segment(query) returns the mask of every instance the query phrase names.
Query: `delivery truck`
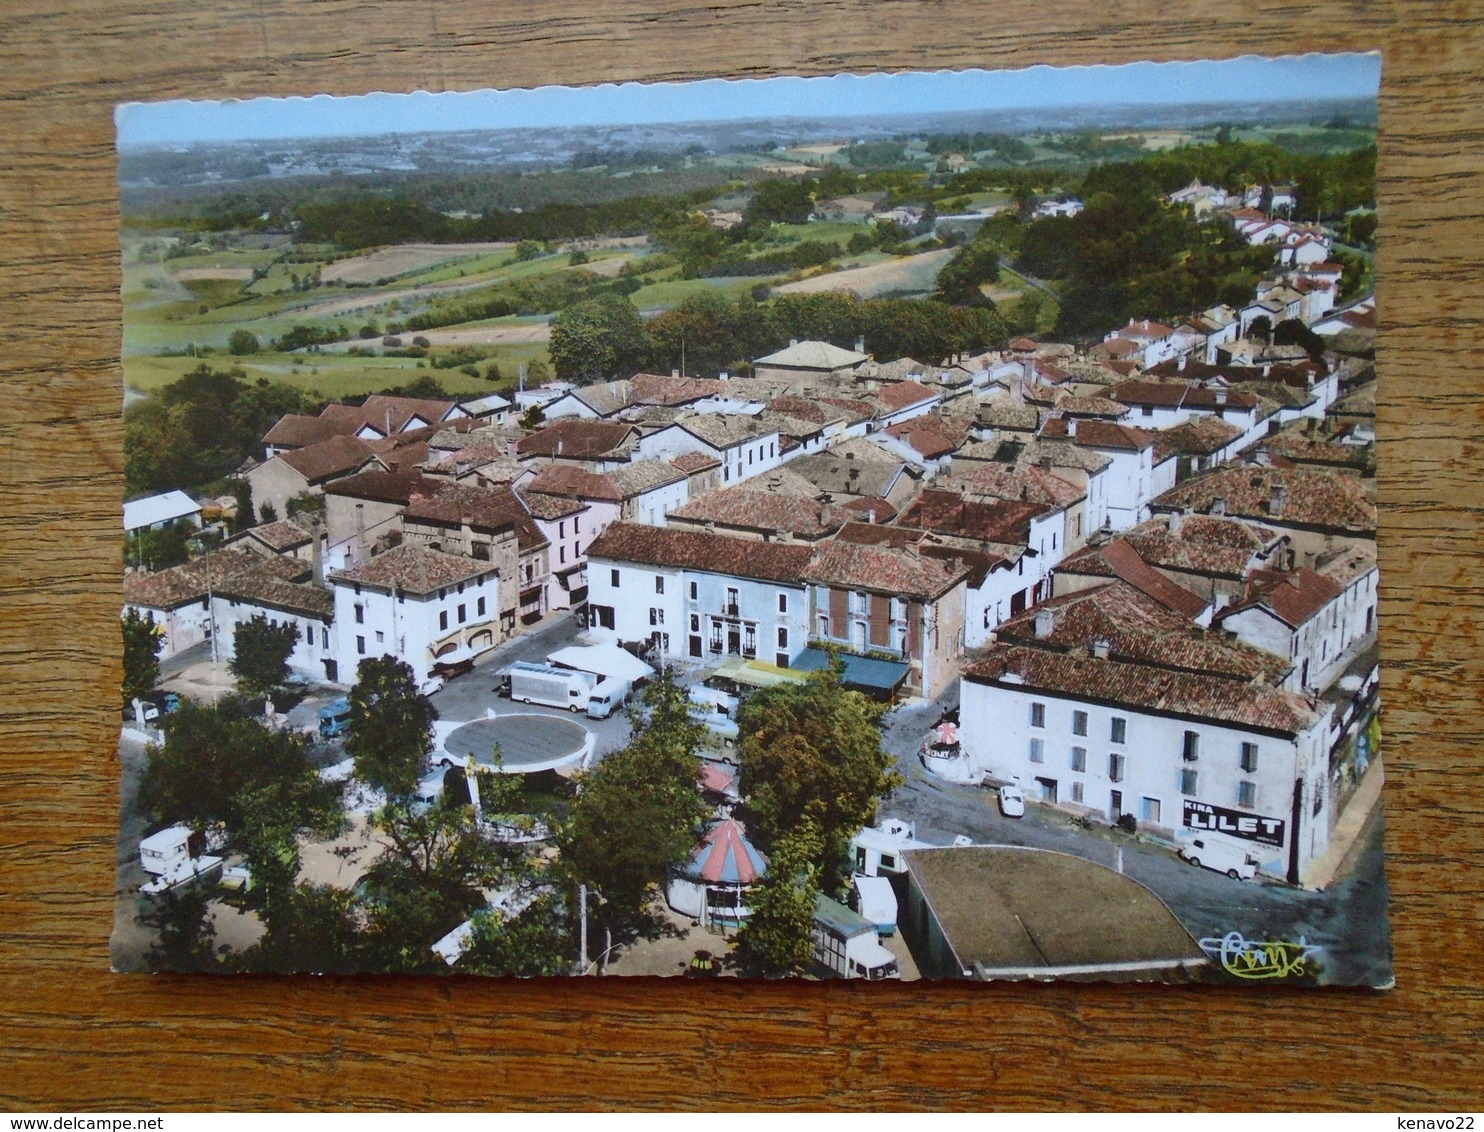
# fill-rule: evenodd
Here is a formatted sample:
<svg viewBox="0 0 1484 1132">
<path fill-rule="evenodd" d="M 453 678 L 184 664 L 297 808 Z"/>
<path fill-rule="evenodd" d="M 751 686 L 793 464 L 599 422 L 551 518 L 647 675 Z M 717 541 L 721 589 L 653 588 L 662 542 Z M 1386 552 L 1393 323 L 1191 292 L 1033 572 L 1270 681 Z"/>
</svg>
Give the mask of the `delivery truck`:
<svg viewBox="0 0 1484 1132">
<path fill-rule="evenodd" d="M 876 980 L 900 978 L 898 962 L 895 956 L 881 944 L 876 927 L 859 914 L 841 903 L 821 895 L 816 900 L 812 929 L 813 957 L 815 964 L 825 972 L 836 977 Z"/>
<path fill-rule="evenodd" d="M 591 673 L 530 662 L 517 662 L 508 669 L 510 697 L 513 701 L 568 709 L 574 713 L 586 711 L 594 688 L 599 679 Z"/>
<path fill-rule="evenodd" d="M 630 681 L 609 676 L 603 678 L 593 687 L 588 700 L 586 713 L 590 718 L 599 719 L 607 718 L 622 707 L 631 693 L 632 685 Z"/>
</svg>

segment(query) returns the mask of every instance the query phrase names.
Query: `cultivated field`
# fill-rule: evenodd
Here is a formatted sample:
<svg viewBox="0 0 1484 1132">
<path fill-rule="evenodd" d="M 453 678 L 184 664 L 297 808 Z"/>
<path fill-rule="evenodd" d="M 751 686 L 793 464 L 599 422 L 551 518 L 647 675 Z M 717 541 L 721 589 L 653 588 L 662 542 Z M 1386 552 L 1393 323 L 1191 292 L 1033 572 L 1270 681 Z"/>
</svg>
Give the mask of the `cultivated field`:
<svg viewBox="0 0 1484 1132">
<path fill-rule="evenodd" d="M 172 272 L 174 279 L 181 282 L 190 281 L 222 280 L 246 282 L 254 278 L 254 269 L 249 267 L 205 266 L 185 268 Z"/>
<path fill-rule="evenodd" d="M 446 262 L 512 249 L 515 244 L 508 242 L 456 244 L 413 244 L 397 245 L 336 261 L 323 269 L 321 277 L 324 282 L 373 283 L 380 279 L 391 278 Z"/>
<path fill-rule="evenodd" d="M 895 292 L 923 292 L 932 290 L 938 273 L 954 254 L 953 249 L 941 249 L 917 255 L 820 275 L 780 286 L 775 289 L 780 294 L 850 291 L 863 299 Z"/>
</svg>

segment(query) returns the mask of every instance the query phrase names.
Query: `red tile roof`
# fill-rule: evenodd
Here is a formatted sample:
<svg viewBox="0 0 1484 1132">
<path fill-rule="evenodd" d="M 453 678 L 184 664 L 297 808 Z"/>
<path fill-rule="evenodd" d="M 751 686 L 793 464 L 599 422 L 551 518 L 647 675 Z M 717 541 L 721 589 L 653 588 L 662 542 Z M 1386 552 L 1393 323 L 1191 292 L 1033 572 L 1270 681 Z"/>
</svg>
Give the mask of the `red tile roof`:
<svg viewBox="0 0 1484 1132">
<path fill-rule="evenodd" d="M 745 484 L 708 492 L 671 513 L 671 517 L 691 524 L 711 522 L 721 526 L 768 532 L 786 531 L 803 538 L 816 539 L 839 528 L 847 518 L 842 510 L 814 502 L 811 496 L 783 491 L 775 492 Z"/>
<path fill-rule="evenodd" d="M 1203 456 L 1212 455 L 1243 435 L 1243 429 L 1215 417 L 1203 416 L 1192 418 L 1172 428 L 1150 431 L 1155 449 L 1153 459 L 1157 465 L 1171 456 L 1179 454 Z"/>
<path fill-rule="evenodd" d="M 1158 516 L 1125 532 L 1122 537 L 1150 565 L 1161 568 L 1230 579 L 1245 578 L 1255 557 L 1270 549 L 1280 538 L 1274 531 L 1234 520 L 1203 515 L 1181 515 L 1178 533 L 1169 531 L 1170 516 Z"/>
<path fill-rule="evenodd" d="M 229 578 L 242 573 L 252 573 L 282 581 L 296 581 L 307 577 L 311 568 L 309 563 L 285 557 L 266 556 L 243 549 L 227 548 L 211 552 L 182 565 L 151 573 L 129 572 L 123 578 L 124 603 L 168 611 L 188 603 L 200 601 Z"/>
<path fill-rule="evenodd" d="M 1241 681 L 1262 680 L 1274 685 L 1291 669 L 1291 662 L 1250 646 L 1229 640 L 1223 634 L 1202 628 L 1185 616 L 1131 584 L 1118 579 L 1107 585 L 1055 597 L 1001 624 L 997 632 L 998 641 L 1059 651 L 1087 650 L 1095 640 L 1107 642 L 1111 659 Z M 1036 629 L 1049 620 L 1051 630 L 1042 637 Z"/>
<path fill-rule="evenodd" d="M 611 454 L 621 447 L 634 431 L 633 425 L 620 422 L 592 421 L 573 418 L 562 418 L 518 442 L 517 451 L 520 456 L 562 457 L 569 459 L 591 459 Z"/>
<path fill-rule="evenodd" d="M 591 472 L 573 465 L 552 464 L 541 468 L 536 477 L 525 485 L 526 492 L 617 502 L 622 498 L 617 487 L 607 475 Z"/>
<path fill-rule="evenodd" d="M 1138 663 L 1127 663 L 999 643 L 991 647 L 983 658 L 964 667 L 965 679 L 998 683 L 1008 672 L 1019 676 L 1019 686 L 1083 701 L 1090 701 L 1197 720 L 1210 720 L 1290 737 L 1314 725 L 1318 719 L 1300 696 L 1263 685 L 1196 673 L 1165 670 Z"/>
<path fill-rule="evenodd" d="M 1111 397 L 1127 405 L 1212 410 L 1218 407 L 1228 407 L 1239 410 L 1255 409 L 1258 398 L 1252 393 L 1240 390 L 1218 390 L 1178 381 L 1167 382 L 1136 380 L 1128 380 L 1112 387 L 1109 392 Z"/>
<path fill-rule="evenodd" d="M 467 524 L 473 529 L 485 532 L 495 532 L 515 529 L 529 520 L 529 514 L 518 496 L 509 486 L 487 487 L 454 482 L 429 495 L 414 495 L 403 513 L 404 520 L 457 528 Z"/>
<path fill-rule="evenodd" d="M 375 453 L 367 443 L 352 436 L 330 436 L 330 438 L 308 446 L 281 453 L 274 457 L 300 473 L 311 485 L 337 477 L 348 475 L 376 459 Z"/>
<path fill-rule="evenodd" d="M 495 568 L 488 562 L 448 554 L 413 544 L 404 543 L 347 569 L 333 573 L 330 578 L 336 582 L 360 584 L 390 591 L 399 590 L 414 594 L 424 594 L 491 573 Z"/>
<path fill-rule="evenodd" d="M 1134 548 L 1123 539 L 1115 539 L 1100 547 L 1087 546 L 1062 562 L 1059 571 L 1118 578 L 1180 615 L 1193 620 L 1203 612 L 1208 604 L 1205 599 L 1170 580 L 1146 563 Z"/>
<path fill-rule="evenodd" d="M 1155 444 L 1151 434 L 1145 430 L 1111 421 L 1092 419 L 1080 419 L 1076 421 L 1074 435 L 1071 424 L 1066 418 L 1054 417 L 1047 420 L 1040 433 L 1041 437 L 1050 439 L 1071 438 L 1081 447 L 1127 451 L 1141 451 Z"/>
<path fill-rule="evenodd" d="M 1292 628 L 1297 628 L 1309 621 L 1344 592 L 1344 587 L 1330 578 L 1306 568 L 1301 567 L 1286 573 L 1266 570 L 1253 571 L 1242 599 L 1226 607 L 1217 618 L 1218 623 L 1245 609 L 1260 608 L 1268 610 Z"/>
<path fill-rule="evenodd" d="M 835 587 L 931 601 L 985 569 L 988 557 L 945 548 L 941 554 L 928 554 L 919 548 L 920 534 L 902 529 L 850 523 L 833 539 L 819 545 L 804 574 L 809 582 Z"/>
<path fill-rule="evenodd" d="M 633 376 L 630 383 L 634 403 L 652 405 L 680 405 L 710 397 L 725 397 L 731 388 L 728 382 L 715 379 L 705 379 L 640 373 Z"/>
<path fill-rule="evenodd" d="M 448 485 L 446 477 L 428 476 L 410 466 L 393 471 L 378 469 L 347 477 L 327 486 L 326 494 L 387 503 L 406 505 L 417 495 L 430 496 Z"/>
<path fill-rule="evenodd" d="M 903 381 L 881 386 L 872 396 L 883 406 L 885 412 L 889 413 L 930 400 L 938 399 L 939 394 L 931 389 L 914 381 Z"/>
<path fill-rule="evenodd" d="M 694 452 L 684 454 L 669 461 L 671 465 L 688 476 L 703 471 L 721 466 L 721 461 L 715 457 L 705 453 Z"/>
<path fill-rule="evenodd" d="M 619 522 L 610 525 L 588 548 L 589 561 L 606 560 L 701 570 L 719 574 L 799 585 L 812 553 L 811 545 L 771 543 L 706 532 Z"/>
<path fill-rule="evenodd" d="M 1175 510 L 1209 513 L 1216 500 L 1221 500 L 1226 514 L 1282 527 L 1300 527 L 1373 537 L 1376 530 L 1376 508 L 1362 479 L 1352 474 L 1306 467 L 1280 468 L 1244 465 L 1224 468 L 1189 479 L 1160 496 L 1150 504 L 1156 510 Z M 1283 489 L 1280 505 L 1273 489 Z"/>
<path fill-rule="evenodd" d="M 925 490 L 899 517 L 898 525 L 969 539 L 1012 545 L 1027 545 L 1031 520 L 1049 510 L 1046 504 L 998 499 L 973 503 L 954 491 Z"/>
<path fill-rule="evenodd" d="M 323 417 L 300 414 L 285 414 L 263 436 L 264 445 L 287 449 L 306 447 L 334 436 L 346 434 L 346 430 L 334 421 Z"/>
<path fill-rule="evenodd" d="M 1000 499 L 1024 501 L 1058 508 L 1067 507 L 1086 496 L 1084 490 L 1051 473 L 1035 467 L 1015 468 L 1000 463 L 987 463 L 977 468 L 937 480 L 936 487 L 966 495 L 980 495 Z"/>
<path fill-rule="evenodd" d="M 252 538 L 276 553 L 283 553 L 312 542 L 312 536 L 303 526 L 291 520 L 286 519 L 265 524 L 249 529 L 234 537 L 231 541 L 235 543 L 243 539 Z"/>
</svg>

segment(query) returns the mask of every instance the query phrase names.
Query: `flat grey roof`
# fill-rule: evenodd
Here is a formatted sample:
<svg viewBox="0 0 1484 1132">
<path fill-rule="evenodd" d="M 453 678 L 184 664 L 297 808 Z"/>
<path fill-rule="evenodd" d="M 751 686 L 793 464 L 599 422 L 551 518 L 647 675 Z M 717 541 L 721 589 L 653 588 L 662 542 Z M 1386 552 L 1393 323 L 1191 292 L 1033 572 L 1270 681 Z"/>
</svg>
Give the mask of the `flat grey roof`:
<svg viewBox="0 0 1484 1132">
<path fill-rule="evenodd" d="M 1157 896 L 1134 880 L 1107 867 L 1068 854 L 1020 847 L 975 846 L 908 850 L 901 855 L 964 969 L 984 968 L 987 974 L 1052 974 L 1066 969 L 1114 971 L 1205 962 L 1205 956 L 1191 935 Z"/>
</svg>

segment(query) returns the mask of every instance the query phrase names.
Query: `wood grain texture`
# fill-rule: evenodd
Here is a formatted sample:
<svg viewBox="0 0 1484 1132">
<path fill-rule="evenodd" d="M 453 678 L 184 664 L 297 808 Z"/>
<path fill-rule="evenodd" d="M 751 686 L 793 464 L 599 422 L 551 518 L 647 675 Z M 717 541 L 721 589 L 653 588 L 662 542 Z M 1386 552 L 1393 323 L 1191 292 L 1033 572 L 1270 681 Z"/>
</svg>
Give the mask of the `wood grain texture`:
<svg viewBox="0 0 1484 1132">
<path fill-rule="evenodd" d="M 556 1 L 238 0 L 7 0 L 0 11 L 0 326 L 5 327 L 0 415 L 0 945 L 0 1106 L 33 1109 L 750 1107 L 933 1108 L 1479 1108 L 1481 1093 L 1481 751 L 1480 530 L 1484 522 L 1484 412 L 1478 355 L 1484 297 L 1484 5 L 1428 2 L 1247 2 L 1235 19 L 1193 1 L 883 0 Z M 114 746 L 121 470 L 117 200 L 111 107 L 118 101 L 503 86 L 886 69 L 1117 62 L 1341 49 L 1383 51 L 1380 400 L 1385 738 L 1397 991 L 1276 994 L 1132 987 L 747 985 L 612 980 L 552 981 L 116 977 L 107 972 L 117 798 Z"/>
</svg>

